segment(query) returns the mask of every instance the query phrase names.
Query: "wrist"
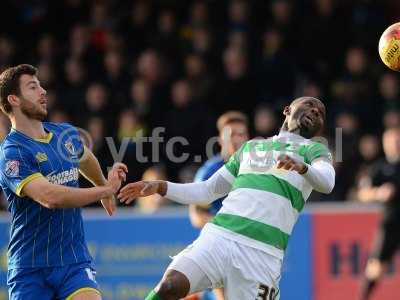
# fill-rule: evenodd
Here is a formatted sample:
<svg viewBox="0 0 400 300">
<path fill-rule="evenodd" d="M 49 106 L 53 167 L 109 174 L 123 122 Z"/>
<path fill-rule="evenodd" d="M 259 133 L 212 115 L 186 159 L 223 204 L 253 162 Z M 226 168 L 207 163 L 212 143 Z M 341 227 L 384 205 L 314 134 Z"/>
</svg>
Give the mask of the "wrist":
<svg viewBox="0 0 400 300">
<path fill-rule="evenodd" d="M 298 174 L 303 175 L 308 171 L 308 167 L 307 164 L 303 164 L 302 167 L 298 172 Z"/>
<path fill-rule="evenodd" d="M 166 195 L 168 187 L 167 186 L 167 182 L 165 181 L 158 181 L 158 185 L 157 192 L 159 195 L 164 196 Z"/>
<path fill-rule="evenodd" d="M 103 186 L 97 188 L 103 189 L 102 190 L 102 197 L 100 198 L 106 198 L 115 194 L 115 190 L 111 184 L 108 183 Z"/>
</svg>

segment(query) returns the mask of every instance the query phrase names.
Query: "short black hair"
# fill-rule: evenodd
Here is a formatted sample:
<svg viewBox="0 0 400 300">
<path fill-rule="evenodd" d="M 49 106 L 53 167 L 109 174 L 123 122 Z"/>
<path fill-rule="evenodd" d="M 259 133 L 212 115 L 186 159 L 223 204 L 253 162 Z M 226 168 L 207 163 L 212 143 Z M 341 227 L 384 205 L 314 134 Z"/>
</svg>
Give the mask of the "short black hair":
<svg viewBox="0 0 400 300">
<path fill-rule="evenodd" d="M 8 95 L 20 95 L 21 90 L 20 89 L 20 85 L 19 80 L 22 75 L 27 75 L 36 76 L 38 72 L 37 68 L 31 65 L 27 64 L 21 64 L 16 66 L 8 68 L 0 74 L 0 108 L 4 113 L 8 115 L 12 109 L 10 104 L 8 100 Z"/>
</svg>

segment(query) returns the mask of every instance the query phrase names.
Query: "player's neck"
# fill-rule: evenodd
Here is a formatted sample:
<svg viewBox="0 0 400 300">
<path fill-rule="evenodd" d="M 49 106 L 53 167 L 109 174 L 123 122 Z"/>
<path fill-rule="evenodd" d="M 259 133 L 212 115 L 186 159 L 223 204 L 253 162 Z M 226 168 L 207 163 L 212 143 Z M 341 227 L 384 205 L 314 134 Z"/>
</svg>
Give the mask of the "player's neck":
<svg viewBox="0 0 400 300">
<path fill-rule="evenodd" d="M 30 119 L 23 115 L 21 116 L 14 116 L 10 118 L 11 124 L 14 129 L 34 139 L 43 139 L 47 137 L 47 133 L 44 129 L 42 121 L 38 120 Z"/>
<path fill-rule="evenodd" d="M 280 131 L 280 133 L 282 133 L 286 132 L 298 135 L 302 135 L 300 134 L 300 130 L 299 128 L 293 129 L 289 130 L 291 129 L 289 129 L 285 126 L 283 126 Z"/>
</svg>

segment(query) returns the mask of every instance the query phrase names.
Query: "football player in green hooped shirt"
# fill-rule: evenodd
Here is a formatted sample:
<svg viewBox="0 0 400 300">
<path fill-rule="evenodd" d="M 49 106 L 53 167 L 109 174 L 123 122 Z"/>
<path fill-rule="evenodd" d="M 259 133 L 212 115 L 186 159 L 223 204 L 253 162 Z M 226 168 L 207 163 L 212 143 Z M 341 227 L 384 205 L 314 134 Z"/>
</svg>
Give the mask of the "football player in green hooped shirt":
<svg viewBox="0 0 400 300">
<path fill-rule="evenodd" d="M 157 287 L 147 296 L 146 300 L 166 300 L 179 299 L 189 294 L 209 288 L 224 287 L 225 298 L 243 300 L 266 299 L 271 300 L 280 298 L 279 285 L 282 263 L 292 230 L 307 199 L 313 190 L 324 193 L 331 193 L 335 182 L 335 172 L 332 165 L 332 156 L 326 146 L 310 139 L 320 135 L 324 127 L 326 115 L 325 107 L 320 100 L 310 97 L 302 97 L 295 100 L 284 109 L 285 120 L 279 134 L 267 139 L 248 141 L 230 158 L 228 162 L 206 181 L 186 184 L 179 184 L 163 181 L 142 181 L 129 184 L 120 190 L 118 197 L 122 202 L 128 203 L 139 196 L 145 196 L 157 193 L 179 203 L 188 204 L 203 202 L 209 203 L 223 196 L 227 195 L 221 208 L 212 221 L 206 224 L 197 240 L 175 257 Z"/>
</svg>

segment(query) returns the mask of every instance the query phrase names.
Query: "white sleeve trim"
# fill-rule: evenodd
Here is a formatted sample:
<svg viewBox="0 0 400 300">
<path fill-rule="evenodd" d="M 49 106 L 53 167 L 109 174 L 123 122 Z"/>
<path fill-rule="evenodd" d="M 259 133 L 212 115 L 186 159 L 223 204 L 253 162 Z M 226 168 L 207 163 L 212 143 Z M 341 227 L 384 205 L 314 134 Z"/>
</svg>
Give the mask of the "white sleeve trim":
<svg viewBox="0 0 400 300">
<path fill-rule="evenodd" d="M 218 170 L 220 171 L 218 171 L 221 176 L 227 181 L 231 184 L 233 184 L 234 180 L 235 180 L 235 176 L 233 175 L 232 174 L 225 166 L 222 167 Z"/>
</svg>

